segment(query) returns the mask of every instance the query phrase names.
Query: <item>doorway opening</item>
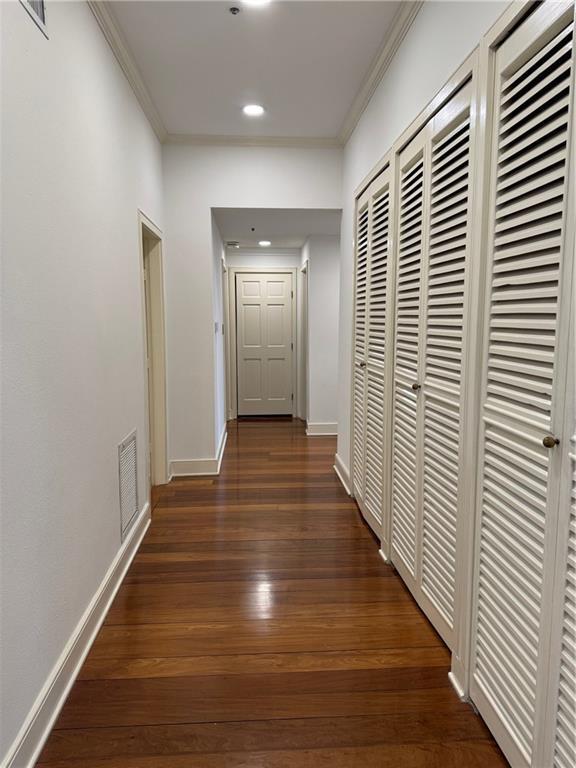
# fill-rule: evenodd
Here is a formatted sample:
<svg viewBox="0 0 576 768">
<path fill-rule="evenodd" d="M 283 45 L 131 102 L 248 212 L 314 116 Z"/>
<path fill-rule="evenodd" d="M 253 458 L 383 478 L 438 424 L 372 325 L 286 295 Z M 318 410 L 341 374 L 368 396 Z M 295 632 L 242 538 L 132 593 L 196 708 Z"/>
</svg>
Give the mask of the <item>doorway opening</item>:
<svg viewBox="0 0 576 768">
<path fill-rule="evenodd" d="M 262 273 L 256 268 L 239 268 L 229 269 L 229 292 L 233 305 L 230 312 L 232 345 L 231 354 L 231 366 L 234 372 L 232 398 L 236 403 L 236 416 L 296 416 L 297 369 L 296 316 L 295 288 L 296 284 L 296 269 L 274 269 Z"/>
<path fill-rule="evenodd" d="M 144 328 L 145 377 L 147 392 L 148 417 L 147 422 L 147 463 L 149 483 L 152 486 L 168 483 L 167 451 L 165 345 L 164 301 L 162 242 L 161 231 L 144 215 L 139 211 L 139 231 L 141 251 L 142 285 Z"/>
<path fill-rule="evenodd" d="M 214 272 L 214 324 L 216 333 L 217 395 L 225 400 L 226 420 L 277 416 L 305 420 L 307 435 L 335 435 L 337 430 L 339 276 L 341 211 L 337 209 L 264 209 L 212 208 L 212 221 Z M 225 390 L 218 385 L 220 360 L 224 373 Z M 223 297 L 221 314 L 218 309 L 218 296 Z M 222 324 L 223 338 L 218 336 Z"/>
</svg>

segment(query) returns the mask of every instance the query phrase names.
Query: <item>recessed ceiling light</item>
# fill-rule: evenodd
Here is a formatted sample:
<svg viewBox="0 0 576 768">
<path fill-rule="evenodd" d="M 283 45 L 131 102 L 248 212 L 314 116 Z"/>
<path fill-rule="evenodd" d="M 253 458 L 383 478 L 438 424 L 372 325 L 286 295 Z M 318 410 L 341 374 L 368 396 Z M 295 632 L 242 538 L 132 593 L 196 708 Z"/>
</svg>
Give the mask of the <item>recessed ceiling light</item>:
<svg viewBox="0 0 576 768">
<path fill-rule="evenodd" d="M 255 104 L 248 104 L 243 107 L 243 113 L 248 116 L 254 117 L 258 117 L 263 115 L 265 110 L 261 105 Z"/>
<path fill-rule="evenodd" d="M 271 245 L 271 241 L 267 240 L 262 240 L 258 242 L 258 245 L 262 247 L 268 247 Z"/>
</svg>

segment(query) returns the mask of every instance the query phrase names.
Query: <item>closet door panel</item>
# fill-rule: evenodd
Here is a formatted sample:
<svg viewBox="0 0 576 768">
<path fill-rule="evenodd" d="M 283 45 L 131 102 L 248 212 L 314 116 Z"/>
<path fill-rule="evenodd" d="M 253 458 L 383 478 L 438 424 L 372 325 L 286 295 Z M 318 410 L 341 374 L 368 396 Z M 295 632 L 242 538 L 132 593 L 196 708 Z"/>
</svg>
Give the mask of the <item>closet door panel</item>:
<svg viewBox="0 0 576 768">
<path fill-rule="evenodd" d="M 355 497 L 361 502 L 364 498 L 365 481 L 366 376 L 365 371 L 367 346 L 368 284 L 369 211 L 368 199 L 359 200 L 356 224 L 356 249 L 354 315 L 353 378 L 352 483 Z"/>
<path fill-rule="evenodd" d="M 573 26 L 565 6 L 545 3 L 502 44 L 496 55 L 496 82 L 492 171 L 491 230 L 487 341 L 484 377 L 482 463 L 477 536 L 471 694 L 514 765 L 533 765 L 534 738 L 542 718 L 537 717 L 538 684 L 547 666 L 547 644 L 551 590 L 550 564 L 554 557 L 557 516 L 556 465 L 559 454 L 551 438 L 547 448 L 542 439 L 553 436 L 557 421 L 556 382 L 561 380 L 566 351 L 559 348 L 560 287 L 563 268 Z"/>
<path fill-rule="evenodd" d="M 424 144 L 425 137 L 422 132 L 400 156 L 398 216 L 398 241 L 396 270 L 394 394 L 392 440 L 392 544 L 393 560 L 407 580 L 411 581 L 417 578 L 419 511 L 419 461 L 418 438 L 419 433 L 418 382 L 420 353 L 421 271 L 425 246 L 424 219 L 425 179 Z"/>
<path fill-rule="evenodd" d="M 438 112 L 399 156 L 398 248 L 396 270 L 395 361 L 392 482 L 392 559 L 418 602 L 450 648 L 454 647 L 456 588 L 460 563 L 457 547 L 462 518 L 468 511 L 463 508 L 462 382 L 468 305 L 470 244 L 471 150 L 472 139 L 471 118 L 472 85 L 468 83 Z"/>
<path fill-rule="evenodd" d="M 462 381 L 468 286 L 467 279 L 470 240 L 471 148 L 470 108 L 472 93 L 469 84 L 434 118 L 431 127 L 429 231 L 427 255 L 423 341 L 424 351 L 422 401 L 423 408 L 422 501 L 422 591 L 429 604 L 427 608 L 436 627 L 449 646 L 453 647 L 458 532 L 461 516 L 466 514 L 462 501 L 463 468 L 462 463 Z"/>
<path fill-rule="evenodd" d="M 381 539 L 384 504 L 384 483 L 387 455 L 385 440 L 386 400 L 388 396 L 385 385 L 387 354 L 386 336 L 388 315 L 387 308 L 389 299 L 388 289 L 390 219 L 390 174 L 387 168 L 369 188 L 370 199 L 369 248 L 368 323 L 366 365 L 366 480 L 363 514 Z"/>
</svg>

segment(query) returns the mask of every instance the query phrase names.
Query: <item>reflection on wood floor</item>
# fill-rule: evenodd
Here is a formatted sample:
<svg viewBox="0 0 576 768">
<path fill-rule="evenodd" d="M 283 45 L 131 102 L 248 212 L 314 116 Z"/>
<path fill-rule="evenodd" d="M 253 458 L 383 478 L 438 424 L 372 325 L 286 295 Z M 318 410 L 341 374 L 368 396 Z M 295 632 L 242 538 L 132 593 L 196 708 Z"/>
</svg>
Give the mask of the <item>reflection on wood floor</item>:
<svg viewBox="0 0 576 768">
<path fill-rule="evenodd" d="M 379 559 L 377 544 L 333 472 L 334 438 L 306 438 L 302 421 L 231 421 L 227 448 L 220 477 L 177 479 L 156 491 L 153 521 L 38 763 L 46 768 L 319 768 L 464 768 L 506 766 L 506 762 L 478 716 L 457 698 L 448 681 L 449 654 L 395 573 Z"/>
</svg>

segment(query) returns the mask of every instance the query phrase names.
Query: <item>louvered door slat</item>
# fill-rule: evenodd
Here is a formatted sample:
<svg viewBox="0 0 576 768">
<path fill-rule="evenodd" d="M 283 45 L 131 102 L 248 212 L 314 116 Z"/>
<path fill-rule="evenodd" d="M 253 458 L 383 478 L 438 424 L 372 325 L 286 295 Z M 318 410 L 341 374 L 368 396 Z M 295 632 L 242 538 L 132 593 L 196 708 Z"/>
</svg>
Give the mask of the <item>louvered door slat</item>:
<svg viewBox="0 0 576 768">
<path fill-rule="evenodd" d="M 514 764 L 532 766 L 535 732 L 538 724 L 538 675 L 544 660 L 539 656 L 544 631 L 541 618 L 546 596 L 550 516 L 550 449 L 543 447 L 542 436 L 552 431 L 558 355 L 558 323 L 566 212 L 566 181 L 570 125 L 573 25 L 568 21 L 557 31 L 537 30 L 536 18 L 546 19 L 547 8 L 541 7 L 531 19 L 532 43 L 524 42 L 522 24 L 500 47 L 496 56 L 496 103 L 494 119 L 495 152 L 492 171 L 492 211 L 486 359 L 484 370 L 482 474 L 476 552 L 477 563 L 471 693 L 481 712 L 506 733 Z"/>
</svg>

